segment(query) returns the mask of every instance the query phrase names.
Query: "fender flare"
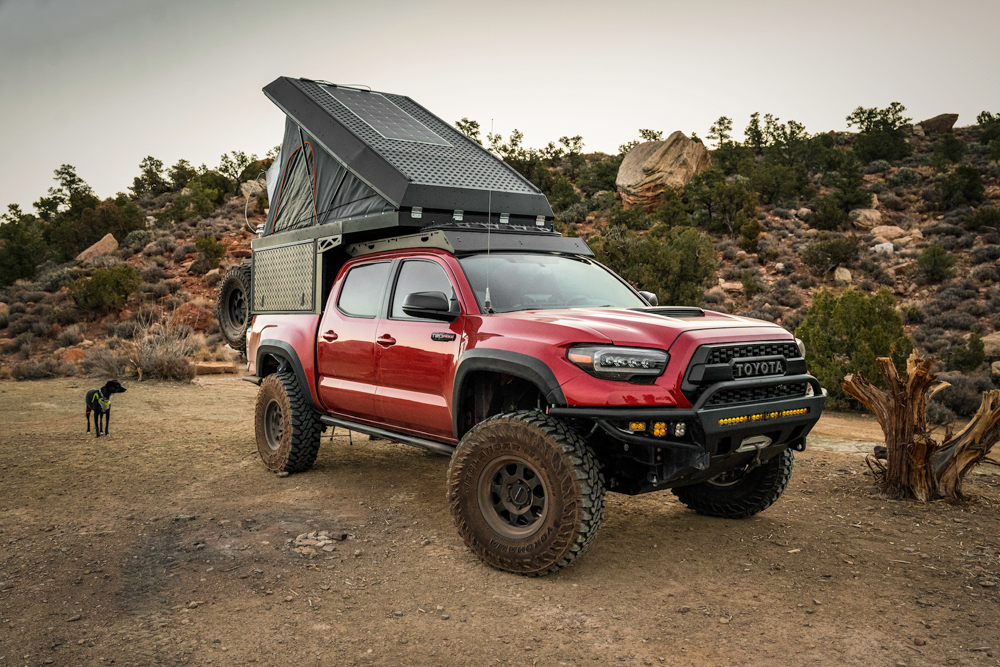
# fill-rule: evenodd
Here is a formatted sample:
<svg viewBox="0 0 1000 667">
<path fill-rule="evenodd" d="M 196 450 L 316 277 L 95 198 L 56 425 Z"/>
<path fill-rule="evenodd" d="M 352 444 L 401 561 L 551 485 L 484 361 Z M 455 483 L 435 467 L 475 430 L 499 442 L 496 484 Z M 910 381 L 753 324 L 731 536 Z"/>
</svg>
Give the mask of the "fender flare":
<svg viewBox="0 0 1000 667">
<path fill-rule="evenodd" d="M 566 399 L 552 370 L 542 361 L 529 355 L 511 351 L 485 348 L 469 350 L 462 354 L 458 362 L 453 388 L 452 411 L 454 437 L 459 440 L 459 409 L 462 392 L 467 376 L 472 372 L 485 371 L 510 375 L 529 381 L 540 389 L 547 404 L 566 406 Z"/>
<path fill-rule="evenodd" d="M 292 370 L 299 385 L 305 389 L 304 395 L 313 409 L 319 410 L 313 400 L 313 390 L 305 374 L 298 356 L 293 347 L 286 342 L 274 339 L 265 339 L 258 345 L 256 353 L 256 368 L 259 374 L 263 366 L 262 363 L 267 356 L 275 358 L 279 363 L 279 369 L 288 368 Z"/>
</svg>

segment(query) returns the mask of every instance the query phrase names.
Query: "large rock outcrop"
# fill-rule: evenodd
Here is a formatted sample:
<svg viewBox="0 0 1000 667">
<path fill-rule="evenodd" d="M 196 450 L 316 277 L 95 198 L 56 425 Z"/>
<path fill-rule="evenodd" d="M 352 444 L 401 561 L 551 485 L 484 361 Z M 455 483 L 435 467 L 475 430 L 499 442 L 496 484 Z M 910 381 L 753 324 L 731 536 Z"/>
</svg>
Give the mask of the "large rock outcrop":
<svg viewBox="0 0 1000 667">
<path fill-rule="evenodd" d="M 81 263 L 85 262 L 99 255 L 114 252 L 119 248 L 119 244 L 112 234 L 108 233 L 100 240 L 79 254 L 76 258 L 76 262 Z"/>
<path fill-rule="evenodd" d="M 694 176 L 710 166 L 710 157 L 707 149 L 702 143 L 692 140 L 679 131 L 675 131 L 664 141 L 645 142 L 634 147 L 625 156 L 618 172 L 616 186 L 626 208 L 636 205 L 641 205 L 648 210 L 655 207 L 665 187 L 680 188 L 689 183 Z"/>
<path fill-rule="evenodd" d="M 925 132 L 932 132 L 938 134 L 943 134 L 951 132 L 960 115 L 957 114 L 942 114 L 920 122 L 919 125 Z"/>
</svg>

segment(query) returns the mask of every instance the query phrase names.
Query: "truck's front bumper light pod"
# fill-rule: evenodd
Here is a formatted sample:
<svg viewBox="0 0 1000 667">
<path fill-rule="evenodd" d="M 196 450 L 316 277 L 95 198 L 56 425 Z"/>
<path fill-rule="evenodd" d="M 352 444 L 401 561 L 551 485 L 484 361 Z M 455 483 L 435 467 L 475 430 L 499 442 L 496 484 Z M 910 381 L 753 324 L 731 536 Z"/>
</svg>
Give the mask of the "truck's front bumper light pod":
<svg viewBox="0 0 1000 667">
<path fill-rule="evenodd" d="M 805 415 L 809 413 L 809 408 L 798 408 L 786 410 L 743 415 L 721 419 L 718 422 L 720 426 L 726 426 L 765 421 L 782 418 Z"/>
<path fill-rule="evenodd" d="M 659 376 L 665 369 L 669 355 L 662 350 L 608 346 L 579 346 L 567 350 L 567 358 L 576 365 L 598 378 L 627 381 L 637 376 Z"/>
</svg>

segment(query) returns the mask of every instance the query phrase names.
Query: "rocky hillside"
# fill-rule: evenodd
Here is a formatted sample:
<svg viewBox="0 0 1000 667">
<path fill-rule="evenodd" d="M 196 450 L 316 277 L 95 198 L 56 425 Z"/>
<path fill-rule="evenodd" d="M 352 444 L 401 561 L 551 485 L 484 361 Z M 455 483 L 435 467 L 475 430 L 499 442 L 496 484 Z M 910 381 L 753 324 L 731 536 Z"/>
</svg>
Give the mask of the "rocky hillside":
<svg viewBox="0 0 1000 667">
<path fill-rule="evenodd" d="M 985 361 L 1000 360 L 1000 117 L 983 112 L 975 125 L 953 128 L 958 117 L 945 115 L 913 125 L 896 104 L 884 110 L 859 108 L 847 119 L 859 132 L 808 134 L 800 124 L 754 114 L 740 141 L 733 139 L 732 120 L 720 117 L 705 143 L 695 137 L 644 130 L 617 155 L 583 152 L 582 137 L 565 137 L 539 150 L 524 148 L 517 132 L 507 140 L 490 134 L 489 148 L 546 192 L 557 214 L 557 229 L 586 238 L 600 258 L 635 285 L 658 293 L 661 299 L 769 320 L 795 331 L 821 289 L 838 295 L 850 288 L 870 295 L 888 289 L 916 348 L 950 367 L 957 352 L 983 342 Z M 35 229 L 39 249 L 27 255 L 23 278 L 0 291 L 0 375 L 19 379 L 86 372 L 135 373 L 135 358 L 150 339 L 174 351 L 149 366 L 156 377 L 190 377 L 190 360 L 232 361 L 235 355 L 224 346 L 212 311 L 221 274 L 248 254 L 250 235 L 242 216 L 247 206 L 252 226 L 262 222 L 267 200 L 246 183 L 236 196 L 234 181 L 213 170 L 193 170 L 183 160 L 169 170 L 148 157 L 130 195 L 99 201 L 65 165 L 55 172 L 63 193 L 38 200 L 36 217 L 11 207 L 0 230 L 4 250 L 31 245 L 21 237 Z M 117 229 L 81 254 L 60 223 L 67 218 L 97 234 Z M 118 286 L 121 301 L 88 301 L 80 282 L 96 285 L 96 277 Z M 989 364 L 980 359 L 978 365 L 961 367 L 976 382 L 989 382 Z M 457 126 L 478 141 L 478 124 L 462 119 Z M 263 165 L 246 163 L 244 175 Z M 38 267 L 39 252 L 50 259 Z"/>
</svg>

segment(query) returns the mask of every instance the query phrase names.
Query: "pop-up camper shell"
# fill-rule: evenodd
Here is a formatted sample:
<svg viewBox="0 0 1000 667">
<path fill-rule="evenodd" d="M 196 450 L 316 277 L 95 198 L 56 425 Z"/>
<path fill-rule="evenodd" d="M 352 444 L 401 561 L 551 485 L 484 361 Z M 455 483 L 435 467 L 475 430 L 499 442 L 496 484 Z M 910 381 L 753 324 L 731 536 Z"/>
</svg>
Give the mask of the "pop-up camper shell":
<svg viewBox="0 0 1000 667">
<path fill-rule="evenodd" d="M 264 88 L 264 92 L 287 116 L 280 153 L 266 176 L 270 207 L 261 235 L 252 242 L 252 313 L 319 313 L 340 264 L 347 258 L 346 246 L 362 242 L 380 242 L 433 229 L 445 230 L 427 242 L 471 248 L 477 245 L 478 230 L 532 237 L 556 251 L 586 252 L 586 245 L 577 239 L 563 239 L 553 231 L 553 212 L 542 192 L 503 161 L 407 97 L 310 80 L 281 77 Z"/>
</svg>

